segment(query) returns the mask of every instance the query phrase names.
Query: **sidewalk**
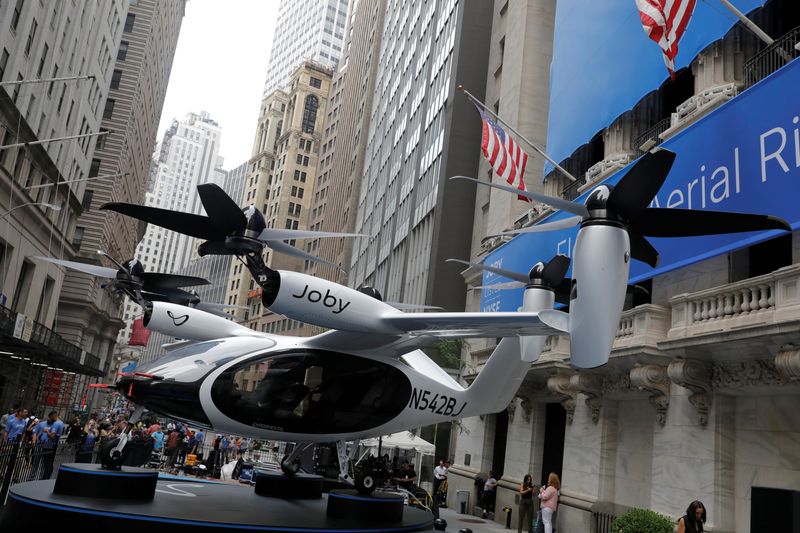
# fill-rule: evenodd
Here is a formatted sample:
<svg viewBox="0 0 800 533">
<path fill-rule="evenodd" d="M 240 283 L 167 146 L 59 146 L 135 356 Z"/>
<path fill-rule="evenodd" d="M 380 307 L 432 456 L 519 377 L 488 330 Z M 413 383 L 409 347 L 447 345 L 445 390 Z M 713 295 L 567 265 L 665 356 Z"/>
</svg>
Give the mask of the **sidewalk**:
<svg viewBox="0 0 800 533">
<path fill-rule="evenodd" d="M 464 528 L 471 529 L 473 533 L 503 533 L 516 532 L 516 516 L 513 517 L 512 524 L 513 529 L 505 529 L 504 525 L 492 520 L 484 519 L 470 515 L 464 515 L 457 513 L 454 509 L 446 508 L 440 508 L 439 511 L 441 518 L 447 521 L 447 527 L 446 531 L 449 533 L 455 533 Z"/>
</svg>

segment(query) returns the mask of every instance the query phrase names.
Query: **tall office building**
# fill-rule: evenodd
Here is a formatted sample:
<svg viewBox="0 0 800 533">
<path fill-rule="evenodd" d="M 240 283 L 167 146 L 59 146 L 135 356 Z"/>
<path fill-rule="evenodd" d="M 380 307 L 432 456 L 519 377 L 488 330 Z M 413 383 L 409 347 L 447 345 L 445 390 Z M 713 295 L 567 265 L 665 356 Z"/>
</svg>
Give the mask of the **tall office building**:
<svg viewBox="0 0 800 533">
<path fill-rule="evenodd" d="M 156 147 L 151 166 L 145 205 L 203 215 L 202 204 L 196 190 L 197 185 L 217 181 L 216 171 L 222 164 L 218 154 L 221 132 L 218 124 L 204 111 L 198 114 L 188 113 L 184 120 L 174 120 Z M 137 246 L 136 255 L 147 271 L 174 272 L 187 265 L 196 248 L 195 238 L 149 224 L 144 236 Z"/>
<path fill-rule="evenodd" d="M 86 178 L 90 173 L 96 138 L 85 135 L 98 132 L 113 76 L 113 56 L 123 38 L 128 2 L 119 0 L 106 2 L 25 2 L 19 0 L 0 3 L 0 79 L 3 83 L 0 100 L 0 189 L 0 302 L 5 317 L 0 333 L 0 409 L 17 402 L 33 409 L 43 405 L 60 409 L 79 401 L 89 377 L 102 375 L 107 346 L 58 334 L 57 303 L 65 276 L 63 268 L 33 259 L 34 255 L 73 258 L 81 233 L 75 225 L 86 198 Z M 50 78 L 62 78 L 52 82 L 37 82 Z M 36 142 L 78 136 L 82 138 Z"/>
<path fill-rule="evenodd" d="M 359 239 L 354 245 L 349 284 L 353 286 L 370 285 L 378 289 L 386 299 L 417 304 L 434 304 L 453 310 L 464 309 L 464 285 L 458 269 L 444 260 L 451 257 L 468 257 L 471 236 L 464 229 L 472 226 L 475 186 L 447 180 L 452 175 L 476 175 L 480 149 L 480 121 L 473 105 L 457 93 L 457 85 L 462 84 L 482 98 L 484 92 L 492 9 L 489 2 L 424 1 L 396 1 L 385 17 L 375 95 L 366 142 L 365 170 L 359 193 L 355 232 L 371 234 L 371 239 Z"/>
<path fill-rule="evenodd" d="M 352 232 L 355 225 L 358 197 L 365 158 L 366 139 L 374 95 L 386 3 L 381 0 L 362 0 L 352 6 L 344 54 L 340 67 L 333 77 L 320 150 L 320 158 L 311 207 L 310 229 L 315 230 Z M 343 283 L 347 283 L 347 273 L 340 269 L 349 268 L 353 239 L 324 238 L 306 243 L 306 250 L 335 264 L 339 269 L 317 262 L 310 262 L 307 266 L 308 273 Z"/>
<path fill-rule="evenodd" d="M 208 280 L 209 284 L 188 288 L 197 294 L 201 302 L 222 303 L 225 299 L 229 273 L 234 260 L 232 256 L 217 255 L 197 256 L 196 250 L 186 266 L 177 270 L 175 274 L 198 277 Z M 125 329 L 121 330 L 118 341 L 119 364 L 123 368 L 128 360 L 138 359 L 138 365 L 153 360 L 164 353 L 163 345 L 174 341 L 174 339 L 158 332 L 152 332 L 145 347 L 128 345 L 130 338 L 132 320 L 127 320 Z M 242 197 L 248 166 L 247 161 L 228 172 L 218 168 L 214 182 L 225 190 L 228 195 L 237 200 Z M 128 301 L 125 312 L 128 318 L 142 314 L 138 304 Z"/>
<path fill-rule="evenodd" d="M 265 96 L 277 89 L 285 89 L 294 71 L 306 60 L 312 61 L 329 68 L 335 69 L 342 56 L 348 12 L 349 0 L 281 0 L 273 41 L 267 77 L 263 91 Z"/>
<path fill-rule="evenodd" d="M 75 260 L 114 267 L 113 263 L 97 255 L 97 250 L 103 250 L 121 262 L 133 257 L 143 226 L 116 213 L 98 210 L 106 202 L 139 203 L 143 201 L 153 147 L 184 13 L 185 0 L 141 0 L 130 4 L 121 26 L 121 35 L 110 78 L 101 91 L 107 95 L 99 131 L 111 133 L 91 140 L 95 147 L 88 171 L 88 178 L 82 204 L 83 212 L 77 221 L 73 243 L 77 253 Z M 110 359 L 119 328 L 123 326 L 121 309 L 122 299 L 102 289 L 104 280 L 68 269 L 58 307 L 58 332 L 89 349 L 93 349 Z"/>
<path fill-rule="evenodd" d="M 322 127 L 327 108 L 332 71 L 326 67 L 307 61 L 294 71 L 287 91 L 276 90 L 263 98 L 243 200 L 243 205 L 252 204 L 262 210 L 268 228 L 308 229 L 311 196 L 318 165 L 318 148 L 322 138 Z M 232 267 L 226 300 L 228 304 L 247 306 L 248 310 L 238 310 L 235 316 L 247 326 L 260 331 L 283 332 L 300 328 L 300 323 L 269 313 L 261 304 L 260 290 L 255 284 L 245 266 L 237 262 Z M 268 250 L 265 254 L 265 262 L 269 268 L 302 271 L 305 260 Z M 305 248 L 304 241 L 298 241 L 296 247 Z"/>
</svg>

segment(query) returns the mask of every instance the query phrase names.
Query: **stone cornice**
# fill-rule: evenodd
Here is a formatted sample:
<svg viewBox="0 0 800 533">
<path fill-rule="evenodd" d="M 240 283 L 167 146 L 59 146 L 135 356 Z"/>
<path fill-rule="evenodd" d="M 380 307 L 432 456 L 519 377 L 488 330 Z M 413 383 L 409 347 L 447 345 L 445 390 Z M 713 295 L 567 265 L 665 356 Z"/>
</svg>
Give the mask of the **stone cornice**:
<svg viewBox="0 0 800 533">
<path fill-rule="evenodd" d="M 666 416 L 669 405 L 670 397 L 670 380 L 667 371 L 667 367 L 656 365 L 640 365 L 631 369 L 629 374 L 630 378 L 630 383 L 641 390 L 644 390 L 650 393 L 649 400 L 651 404 L 656 409 L 658 422 L 660 426 L 664 426 L 666 422 Z"/>
<path fill-rule="evenodd" d="M 774 364 L 780 375 L 786 378 L 790 381 L 796 381 L 800 380 L 800 348 L 792 345 L 788 345 L 783 347 L 779 353 L 774 357 Z"/>
<path fill-rule="evenodd" d="M 706 426 L 708 421 L 708 414 L 712 400 L 711 390 L 712 386 L 712 375 L 711 366 L 701 361 L 689 359 L 674 359 L 666 369 L 670 380 L 679 385 L 692 391 L 689 400 L 697 412 L 700 425 Z"/>
</svg>

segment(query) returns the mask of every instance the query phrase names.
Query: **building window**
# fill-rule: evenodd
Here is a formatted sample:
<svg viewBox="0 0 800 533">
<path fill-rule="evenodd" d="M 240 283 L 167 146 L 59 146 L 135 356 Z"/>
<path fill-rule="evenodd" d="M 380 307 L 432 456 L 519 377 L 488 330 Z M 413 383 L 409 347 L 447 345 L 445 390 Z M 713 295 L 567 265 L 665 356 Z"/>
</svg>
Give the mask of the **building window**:
<svg viewBox="0 0 800 533">
<path fill-rule="evenodd" d="M 112 118 L 115 105 L 115 99 L 110 99 L 110 98 L 106 100 L 103 116 L 104 119 L 108 119 Z"/>
<path fill-rule="evenodd" d="M 127 33 L 128 33 L 132 32 L 134 25 L 135 20 L 135 16 L 136 15 L 128 13 L 127 15 L 123 31 Z"/>
<path fill-rule="evenodd" d="M 23 263 L 19 275 L 17 285 L 15 289 L 13 300 L 13 311 L 20 312 L 24 311 L 32 282 L 35 268 L 34 264 L 26 260 Z"/>
<path fill-rule="evenodd" d="M 36 32 L 38 25 L 37 20 L 33 19 L 30 31 L 27 40 L 25 48 L 25 56 L 29 55 L 32 44 L 35 38 Z"/>
<path fill-rule="evenodd" d="M 88 177 L 91 178 L 98 176 L 101 163 L 101 159 L 92 159 Z"/>
<path fill-rule="evenodd" d="M 313 77 L 310 77 L 309 85 L 312 87 L 317 88 L 321 88 L 321 80 L 312 76 Z"/>
<path fill-rule="evenodd" d="M 9 58 L 9 52 L 4 48 L 3 50 L 2 57 L 0 57 L 0 80 L 4 79 L 4 74 Z"/>
<path fill-rule="evenodd" d="M 79 250 L 81 245 L 84 233 L 85 228 L 83 227 L 77 226 L 74 232 L 72 242 L 72 246 L 77 250 Z"/>
<path fill-rule="evenodd" d="M 44 44 L 43 51 L 37 71 L 37 78 L 41 78 L 42 72 L 43 72 L 44 66 L 47 56 L 49 50 L 49 46 L 46 44 Z"/>
<path fill-rule="evenodd" d="M 108 134 L 104 135 L 101 135 L 97 136 L 96 145 L 95 149 L 100 150 L 104 149 L 106 141 Z M 101 133 L 110 131 L 106 128 L 100 128 Z"/>
<path fill-rule="evenodd" d="M 125 60 L 127 56 L 129 45 L 130 44 L 126 41 L 121 41 L 120 46 L 118 50 L 117 60 Z"/>
<path fill-rule="evenodd" d="M 87 212 L 90 208 L 93 197 L 94 191 L 91 189 L 85 189 L 82 201 L 82 209 Z M 95 159 L 92 163 L 94 164 Z"/>
<path fill-rule="evenodd" d="M 122 70 L 116 69 L 113 72 L 111 81 L 110 86 L 111 89 L 119 89 L 122 74 Z"/>
<path fill-rule="evenodd" d="M 302 131 L 305 133 L 314 133 L 316 119 L 319 102 L 318 98 L 314 95 L 306 95 L 305 101 L 302 125 Z"/>
<path fill-rule="evenodd" d="M 17 0 L 12 16 L 11 23 L 11 30 L 16 31 L 18 24 L 24 0 Z"/>
</svg>

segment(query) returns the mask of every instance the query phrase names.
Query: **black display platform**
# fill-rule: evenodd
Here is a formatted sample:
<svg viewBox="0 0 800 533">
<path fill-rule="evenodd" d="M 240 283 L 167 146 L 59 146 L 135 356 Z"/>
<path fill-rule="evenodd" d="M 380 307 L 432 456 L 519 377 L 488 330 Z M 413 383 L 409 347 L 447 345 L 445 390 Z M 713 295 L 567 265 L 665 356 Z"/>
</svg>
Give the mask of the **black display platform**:
<svg viewBox="0 0 800 533">
<path fill-rule="evenodd" d="M 158 471 L 129 467 L 123 467 L 119 470 L 105 470 L 99 464 L 73 463 L 60 465 L 54 487 L 53 492 L 60 495 L 93 498 L 100 498 L 130 500 L 150 500 L 154 497 L 158 478 Z"/>
<path fill-rule="evenodd" d="M 327 516 L 328 494 L 318 499 L 288 500 L 257 495 L 251 487 L 222 483 L 210 483 L 187 478 L 183 480 L 158 480 L 154 499 L 147 501 L 80 497 L 53 493 L 55 480 L 27 482 L 12 486 L 0 520 L 0 532 L 28 531 L 32 524 L 58 524 L 59 529 L 70 531 L 74 528 L 82 533 L 97 531 L 128 531 L 140 533 L 144 528 L 149 533 L 184 531 L 204 531 L 223 530 L 227 532 L 268 531 L 288 533 L 388 533 L 432 530 L 433 518 L 431 513 L 411 507 L 404 507 L 400 522 L 374 521 L 364 516 L 348 517 Z"/>
<path fill-rule="evenodd" d="M 268 471 L 258 470 L 255 475 L 255 491 L 257 495 L 286 499 L 317 499 L 322 496 L 323 480 L 322 476 L 299 472 L 289 477 L 281 471 L 273 470 Z"/>
<path fill-rule="evenodd" d="M 369 495 L 361 495 L 355 490 L 349 489 L 347 490 L 335 490 L 330 492 L 328 498 L 327 515 L 333 518 L 363 520 L 376 523 L 397 523 L 402 521 L 405 507 L 404 497 L 394 494 L 373 493 Z"/>
</svg>

